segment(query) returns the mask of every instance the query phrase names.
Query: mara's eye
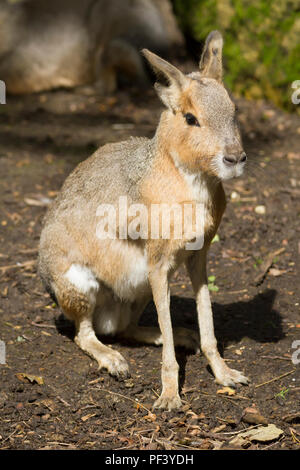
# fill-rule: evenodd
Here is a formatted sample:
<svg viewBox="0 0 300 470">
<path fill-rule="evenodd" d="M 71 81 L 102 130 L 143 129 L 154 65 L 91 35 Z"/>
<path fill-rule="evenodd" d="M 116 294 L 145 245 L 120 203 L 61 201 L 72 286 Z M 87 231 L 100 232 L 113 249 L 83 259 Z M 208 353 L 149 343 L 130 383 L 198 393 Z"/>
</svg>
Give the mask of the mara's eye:
<svg viewBox="0 0 300 470">
<path fill-rule="evenodd" d="M 192 125 L 195 126 L 200 127 L 200 125 L 197 119 L 193 114 L 189 113 L 185 114 L 184 116 L 188 125 Z"/>
</svg>

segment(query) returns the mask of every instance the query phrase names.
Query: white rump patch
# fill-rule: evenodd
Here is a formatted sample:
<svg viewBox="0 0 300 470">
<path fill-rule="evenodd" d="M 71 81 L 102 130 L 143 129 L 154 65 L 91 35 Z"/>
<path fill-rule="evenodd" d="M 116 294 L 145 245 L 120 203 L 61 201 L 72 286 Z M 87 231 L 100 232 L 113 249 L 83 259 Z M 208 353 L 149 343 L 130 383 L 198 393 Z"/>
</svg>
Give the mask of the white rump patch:
<svg viewBox="0 0 300 470">
<path fill-rule="evenodd" d="M 84 266 L 77 264 L 72 264 L 68 271 L 66 272 L 65 276 L 71 284 L 73 284 L 80 292 L 87 293 L 92 290 L 96 290 L 97 291 L 99 287 L 99 283 L 97 281 L 95 276 L 92 271 L 88 268 Z"/>
</svg>

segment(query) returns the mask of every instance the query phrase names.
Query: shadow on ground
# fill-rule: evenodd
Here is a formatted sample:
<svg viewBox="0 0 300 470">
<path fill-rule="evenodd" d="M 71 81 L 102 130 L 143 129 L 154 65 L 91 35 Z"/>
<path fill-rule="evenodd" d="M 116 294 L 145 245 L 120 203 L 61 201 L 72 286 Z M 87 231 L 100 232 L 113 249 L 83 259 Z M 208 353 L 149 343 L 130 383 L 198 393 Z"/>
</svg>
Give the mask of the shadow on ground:
<svg viewBox="0 0 300 470">
<path fill-rule="evenodd" d="M 277 292 L 273 289 L 267 289 L 262 293 L 258 294 L 249 301 L 240 301 L 224 305 L 217 303 L 213 303 L 215 332 L 218 342 L 221 355 L 230 343 L 237 343 L 246 337 L 260 343 L 272 343 L 277 342 L 285 336 L 282 327 L 282 319 L 280 314 L 273 307 Z M 190 298 L 184 298 L 177 296 L 171 296 L 171 303 L 172 321 L 174 326 L 179 326 L 197 330 L 198 326 L 197 321 L 196 305 L 194 299 Z M 61 314 L 55 320 L 57 331 L 70 339 L 74 339 L 75 330 L 73 324 Z M 146 308 L 140 320 L 140 324 L 144 326 L 158 326 L 156 309 L 152 301 Z M 110 337 L 103 340 L 110 343 L 121 341 Z M 128 343 L 132 347 L 137 347 L 141 346 L 132 343 Z"/>
</svg>

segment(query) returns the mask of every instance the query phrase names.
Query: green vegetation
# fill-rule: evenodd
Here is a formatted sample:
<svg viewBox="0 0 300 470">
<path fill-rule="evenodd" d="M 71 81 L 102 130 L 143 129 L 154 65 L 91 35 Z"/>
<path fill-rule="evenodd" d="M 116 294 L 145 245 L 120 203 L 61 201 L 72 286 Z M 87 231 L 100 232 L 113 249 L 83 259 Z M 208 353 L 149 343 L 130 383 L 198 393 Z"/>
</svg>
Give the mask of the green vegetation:
<svg viewBox="0 0 300 470">
<path fill-rule="evenodd" d="M 253 99 L 264 98 L 287 110 L 300 112 L 300 106 L 292 103 L 291 96 L 294 91 L 291 86 L 294 81 L 300 79 L 300 0 L 251 0 L 173 0 L 175 12 L 182 30 L 196 40 L 202 43 L 208 33 L 214 29 L 218 29 L 223 33 L 225 42 L 224 49 L 225 82 L 230 89 L 238 95 Z"/>
<path fill-rule="evenodd" d="M 284 401 L 286 398 L 286 394 L 288 393 L 289 389 L 290 388 L 283 388 L 280 392 L 274 395 L 274 397 L 279 397 L 283 399 Z"/>
<path fill-rule="evenodd" d="M 213 292 L 217 292 L 219 291 L 219 287 L 216 285 L 215 284 L 215 279 L 216 279 L 214 275 L 212 275 L 208 277 L 208 289 Z"/>
<path fill-rule="evenodd" d="M 260 265 L 264 262 L 263 261 L 261 258 L 257 258 L 255 261 L 254 266 L 253 264 L 254 268 L 255 268 L 257 269 L 259 265 Z"/>
</svg>

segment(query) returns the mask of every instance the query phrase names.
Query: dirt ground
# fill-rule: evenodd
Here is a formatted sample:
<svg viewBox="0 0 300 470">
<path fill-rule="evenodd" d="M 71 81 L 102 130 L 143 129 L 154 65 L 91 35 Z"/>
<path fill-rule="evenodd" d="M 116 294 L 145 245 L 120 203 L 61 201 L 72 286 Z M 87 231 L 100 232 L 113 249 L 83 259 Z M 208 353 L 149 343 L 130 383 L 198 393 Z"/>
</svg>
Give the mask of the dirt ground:
<svg viewBox="0 0 300 470">
<path fill-rule="evenodd" d="M 204 357 L 178 348 L 177 356 L 180 367 L 180 386 L 184 407 L 176 413 L 150 409 L 160 390 L 161 347 L 123 343 L 109 338 L 105 341 L 120 351 L 130 364 L 131 378 L 119 381 L 98 370 L 96 362 L 84 354 L 73 342 L 73 325 L 65 320 L 57 307 L 45 292 L 36 273 L 37 250 L 42 220 L 49 201 L 55 197 L 65 178 L 77 163 L 89 156 L 97 147 L 107 142 L 118 141 L 131 135 L 152 136 L 162 108 L 153 91 L 122 90 L 112 97 L 101 98 L 88 88 L 75 91 L 58 91 L 20 98 L 8 97 L 8 105 L 0 105 L 0 160 L 1 176 L 0 199 L 0 338 L 6 344 L 6 364 L 0 364 L 0 449 L 282 449 L 300 449 L 300 365 L 295 364 L 300 357 L 292 343 L 300 338 L 299 300 L 300 170 L 300 119 L 275 109 L 269 104 L 237 100 L 245 147 L 250 161 L 244 177 L 225 183 L 228 205 L 216 241 L 212 244 L 209 260 L 209 272 L 216 333 L 220 350 L 229 365 L 244 372 L 251 380 L 250 385 L 227 391 L 215 383 Z M 183 269 L 175 275 L 172 285 L 172 313 L 174 324 L 197 328 L 196 311 L 190 284 Z M 274 424 L 281 432 L 273 439 L 231 442 L 243 432 L 260 424 Z M 150 303 L 141 320 L 146 325 L 157 324 L 155 308 Z"/>
</svg>

